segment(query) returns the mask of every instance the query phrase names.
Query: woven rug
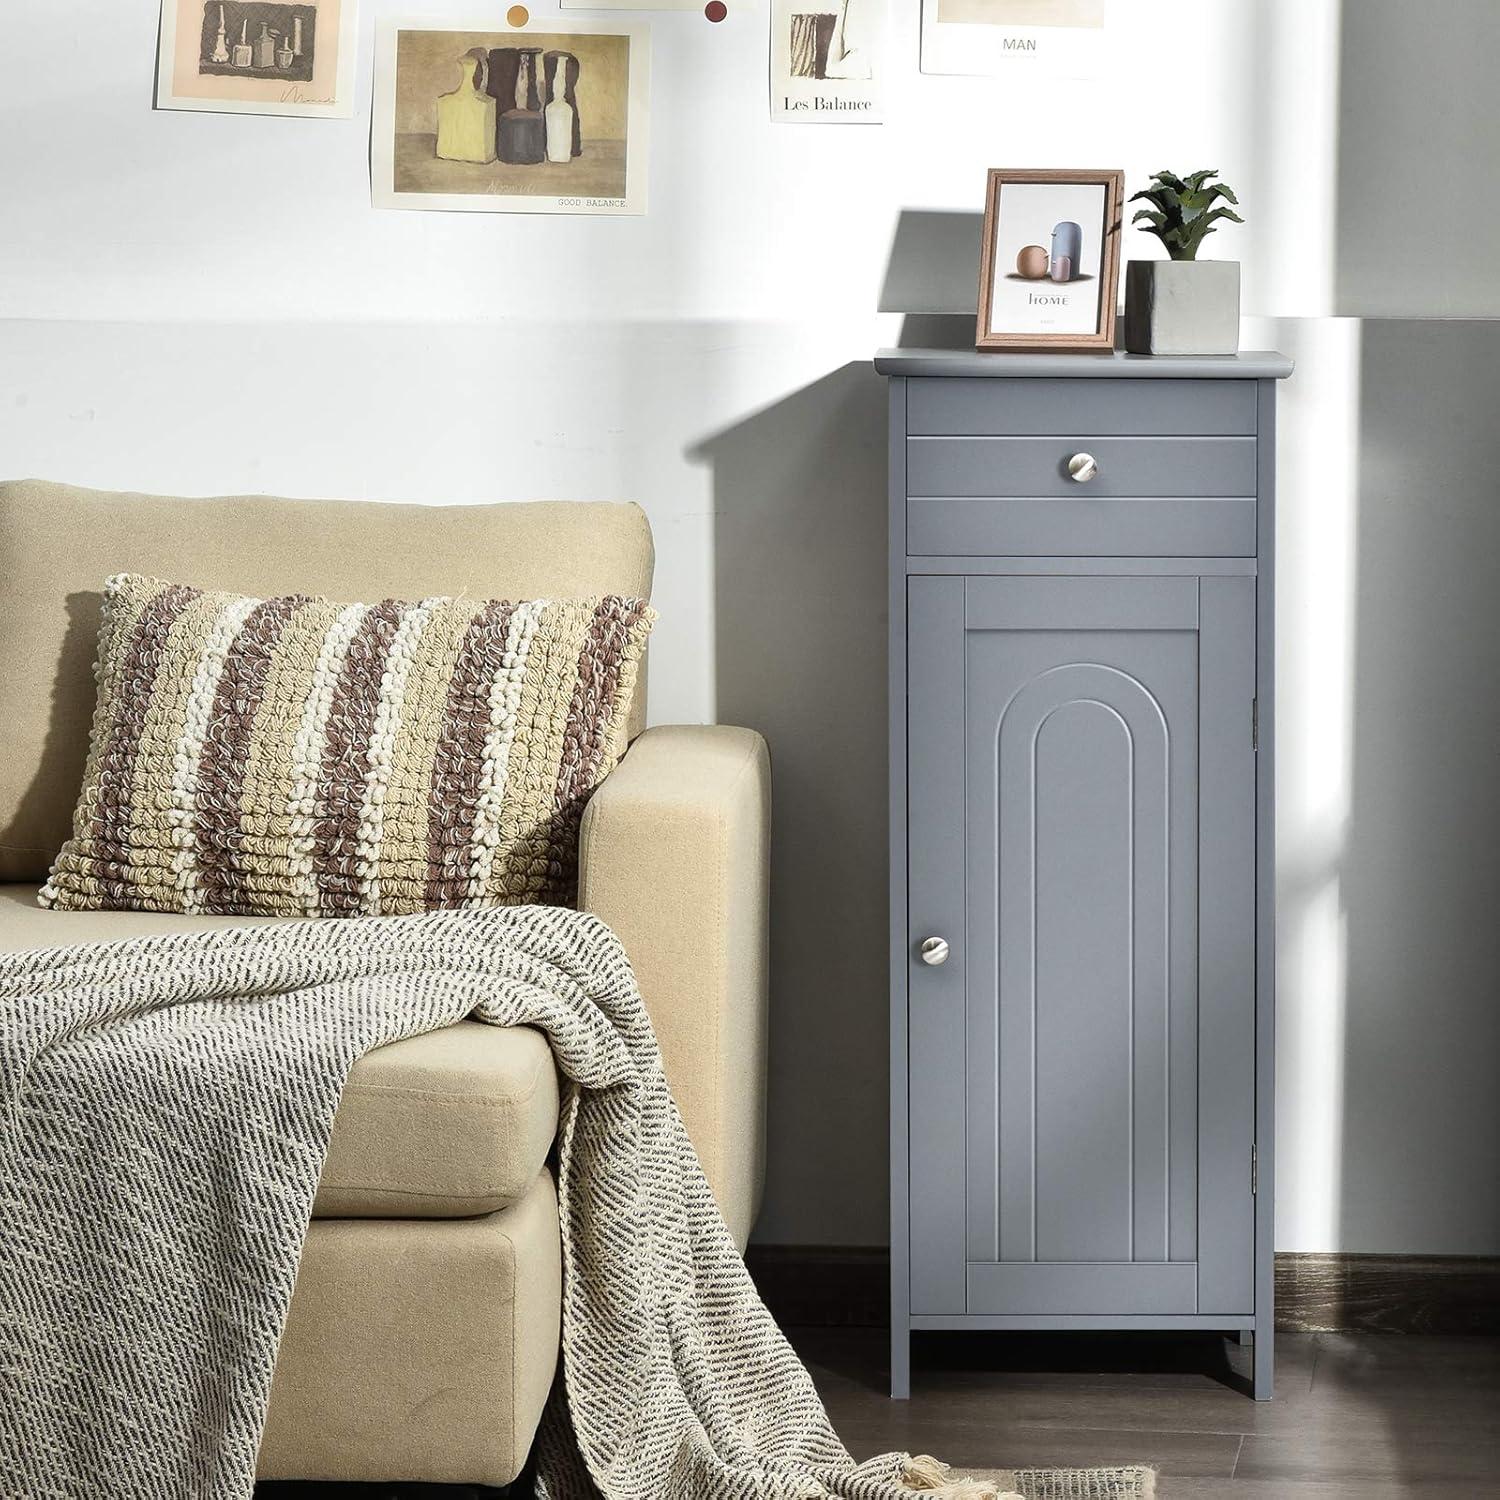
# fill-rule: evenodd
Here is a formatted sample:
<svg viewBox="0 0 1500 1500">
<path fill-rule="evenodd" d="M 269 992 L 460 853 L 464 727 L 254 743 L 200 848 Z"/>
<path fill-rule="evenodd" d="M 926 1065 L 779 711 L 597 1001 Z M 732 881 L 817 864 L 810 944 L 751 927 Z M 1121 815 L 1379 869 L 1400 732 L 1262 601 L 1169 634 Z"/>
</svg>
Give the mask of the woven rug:
<svg viewBox="0 0 1500 1500">
<path fill-rule="evenodd" d="M 1016 1493 L 1028 1500 L 1152 1500 L 1156 1492 L 1154 1470 L 1145 1467 L 1127 1467 L 1084 1469 L 1040 1469 L 973 1471 L 968 1477 L 991 1483 L 1001 1494 Z"/>
</svg>

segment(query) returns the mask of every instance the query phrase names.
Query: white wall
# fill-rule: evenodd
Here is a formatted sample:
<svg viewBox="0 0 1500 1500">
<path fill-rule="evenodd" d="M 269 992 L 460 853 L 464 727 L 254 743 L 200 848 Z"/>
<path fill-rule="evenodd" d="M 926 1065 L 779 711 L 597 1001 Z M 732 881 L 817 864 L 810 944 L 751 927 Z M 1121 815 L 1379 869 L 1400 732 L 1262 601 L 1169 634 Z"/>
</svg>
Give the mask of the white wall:
<svg viewBox="0 0 1500 1500">
<path fill-rule="evenodd" d="M 1357 273 L 1335 209 L 1348 197 L 1348 135 L 1380 102 L 1339 93 L 1341 66 L 1377 77 L 1381 35 L 1328 0 L 1206 7 L 1191 0 L 1140 0 L 1105 82 L 1026 88 L 916 74 L 916 0 L 894 0 L 892 96 L 886 127 L 773 127 L 767 122 L 765 5 L 732 2 L 728 23 L 656 13 L 652 212 L 641 221 L 375 213 L 368 208 L 369 31 L 380 0 L 366 0 L 361 117 L 349 124 L 151 112 L 153 0 L 10 0 L 0 77 L 0 468 L 113 487 L 460 500 L 543 496 L 639 498 L 651 514 L 660 553 L 652 718 L 750 722 L 771 738 L 777 786 L 771 1177 L 759 1237 L 770 1242 L 879 1243 L 885 1236 L 883 913 L 883 390 L 867 359 L 908 313 L 972 310 L 982 173 L 987 165 L 1123 164 L 1136 182 L 1158 166 L 1217 165 L 1242 191 L 1252 223 L 1212 243 L 1246 262 L 1247 344 L 1280 344 L 1302 362 L 1284 397 L 1282 482 L 1282 1247 L 1500 1252 L 1495 964 L 1496 820 L 1493 594 L 1495 325 L 1370 324 L 1337 313 L 1442 311 L 1413 279 L 1406 238 L 1363 237 Z M 1385 142 L 1402 173 L 1421 173 L 1420 112 Z M 1479 87 L 1456 43 L 1441 95 Z M 1464 312 L 1491 312 L 1477 271 L 1466 275 Z M 1494 125 L 1486 136 L 1446 144 L 1491 162 Z M 1412 203 L 1393 169 L 1367 188 Z"/>
<path fill-rule="evenodd" d="M 1358 316 L 1484 319 L 1500 313 L 1500 282 L 1493 250 L 1500 231 L 1500 121 L 1496 106 L 1492 68 L 1500 52 L 1500 8 L 1490 0 L 1434 0 L 1418 6 L 1403 0 L 1345 0 L 1341 30 L 1337 216 L 1337 310 Z"/>
<path fill-rule="evenodd" d="M 917 0 L 892 0 L 892 69 L 887 126 L 771 126 L 768 116 L 766 0 L 736 0 L 725 23 L 710 26 L 698 12 L 654 12 L 652 211 L 639 220 L 377 213 L 368 210 L 370 58 L 375 14 L 444 13 L 442 4 L 365 0 L 358 117 L 343 123 L 151 111 L 156 0 L 6 0 L 7 45 L 0 56 L 0 182 L 5 183 L 5 243 L 0 249 L 0 316 L 181 321 L 423 321 L 531 318 L 642 320 L 866 317 L 874 309 L 898 210 L 979 204 L 987 164 L 1062 161 L 1126 166 L 1135 178 L 1184 155 L 1214 162 L 1236 183 L 1254 182 L 1260 145 L 1256 101 L 1268 39 L 1254 21 L 1267 5 L 1204 6 L 1197 0 L 1129 0 L 1141 19 L 1127 31 L 1112 77 L 1023 88 L 976 78 L 931 78 L 917 74 Z M 1188 62 L 1174 64 L 1169 87 L 1152 87 L 1163 33 Z M 1261 202 L 1261 238 L 1271 244 L 1276 208 Z M 505 7 L 467 0 L 468 14 L 501 16 Z M 1304 236 L 1300 205 L 1285 227 Z M 1291 16 L 1309 7 L 1276 0 Z M 1295 22 L 1299 50 L 1310 23 Z"/>
</svg>

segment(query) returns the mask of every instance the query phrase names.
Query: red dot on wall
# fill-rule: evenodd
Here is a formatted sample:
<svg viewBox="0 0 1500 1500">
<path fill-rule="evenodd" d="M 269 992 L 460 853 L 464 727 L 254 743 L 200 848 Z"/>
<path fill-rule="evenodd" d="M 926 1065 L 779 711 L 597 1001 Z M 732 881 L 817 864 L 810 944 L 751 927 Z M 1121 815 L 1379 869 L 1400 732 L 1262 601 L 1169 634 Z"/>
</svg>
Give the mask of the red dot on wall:
<svg viewBox="0 0 1500 1500">
<path fill-rule="evenodd" d="M 518 4 L 511 7 L 507 13 L 507 21 L 514 27 L 521 27 L 527 24 L 530 18 L 528 9 L 523 5 Z"/>
<path fill-rule="evenodd" d="M 711 0 L 705 7 L 704 15 L 711 22 L 717 23 L 727 19 L 727 7 L 723 0 Z"/>
</svg>

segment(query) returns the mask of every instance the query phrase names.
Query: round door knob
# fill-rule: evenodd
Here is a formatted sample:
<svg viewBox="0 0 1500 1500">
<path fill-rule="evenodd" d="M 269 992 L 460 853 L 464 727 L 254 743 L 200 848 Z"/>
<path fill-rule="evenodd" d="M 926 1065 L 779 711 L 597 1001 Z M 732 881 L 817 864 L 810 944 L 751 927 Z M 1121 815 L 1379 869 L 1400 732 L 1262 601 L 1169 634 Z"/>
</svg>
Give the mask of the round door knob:
<svg viewBox="0 0 1500 1500">
<path fill-rule="evenodd" d="M 920 946 L 920 956 L 923 963 L 930 966 L 939 966 L 946 962 L 949 955 L 949 943 L 940 937 L 935 936 L 924 939 Z"/>
<path fill-rule="evenodd" d="M 1067 471 L 1071 479 L 1079 483 L 1086 483 L 1094 479 L 1099 474 L 1099 465 L 1093 456 L 1087 453 L 1078 453 L 1069 458 L 1067 465 Z"/>
</svg>

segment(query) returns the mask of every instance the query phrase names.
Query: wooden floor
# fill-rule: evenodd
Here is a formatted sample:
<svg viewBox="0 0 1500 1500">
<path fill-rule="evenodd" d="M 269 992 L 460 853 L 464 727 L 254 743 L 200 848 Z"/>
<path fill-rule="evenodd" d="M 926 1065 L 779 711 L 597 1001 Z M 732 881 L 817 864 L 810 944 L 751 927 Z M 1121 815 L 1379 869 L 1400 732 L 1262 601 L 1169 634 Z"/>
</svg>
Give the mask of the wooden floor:
<svg viewBox="0 0 1500 1500">
<path fill-rule="evenodd" d="M 959 1466 L 981 1468 L 1149 1463 L 1159 1467 L 1159 1500 L 1477 1500 L 1500 1496 L 1500 1338 L 1407 1335 L 1280 1334 L 1275 1401 L 1255 1404 L 1243 1391 L 1249 1352 L 1215 1336 L 1067 1335 L 923 1335 L 915 1343 L 911 1402 L 893 1404 L 886 1394 L 886 1336 L 883 1331 L 818 1329 L 792 1333 L 794 1342 L 813 1372 L 838 1431 L 858 1458 L 891 1449 L 931 1452 Z"/>
<path fill-rule="evenodd" d="M 924 1335 L 915 1344 L 912 1400 L 893 1403 L 886 1394 L 886 1336 L 883 1330 L 791 1330 L 845 1442 L 859 1458 L 894 1449 L 930 1453 L 969 1468 L 1153 1464 L 1161 1471 L 1161 1500 L 1500 1500 L 1500 1338 L 1387 1334 L 1282 1334 L 1278 1341 L 1277 1399 L 1256 1404 L 1243 1391 L 1249 1351 L 1213 1336 L 1075 1335 Z M 504 1500 L 501 1491 L 438 1487 L 262 1485 L 257 1495 L 274 1500 Z"/>
</svg>

